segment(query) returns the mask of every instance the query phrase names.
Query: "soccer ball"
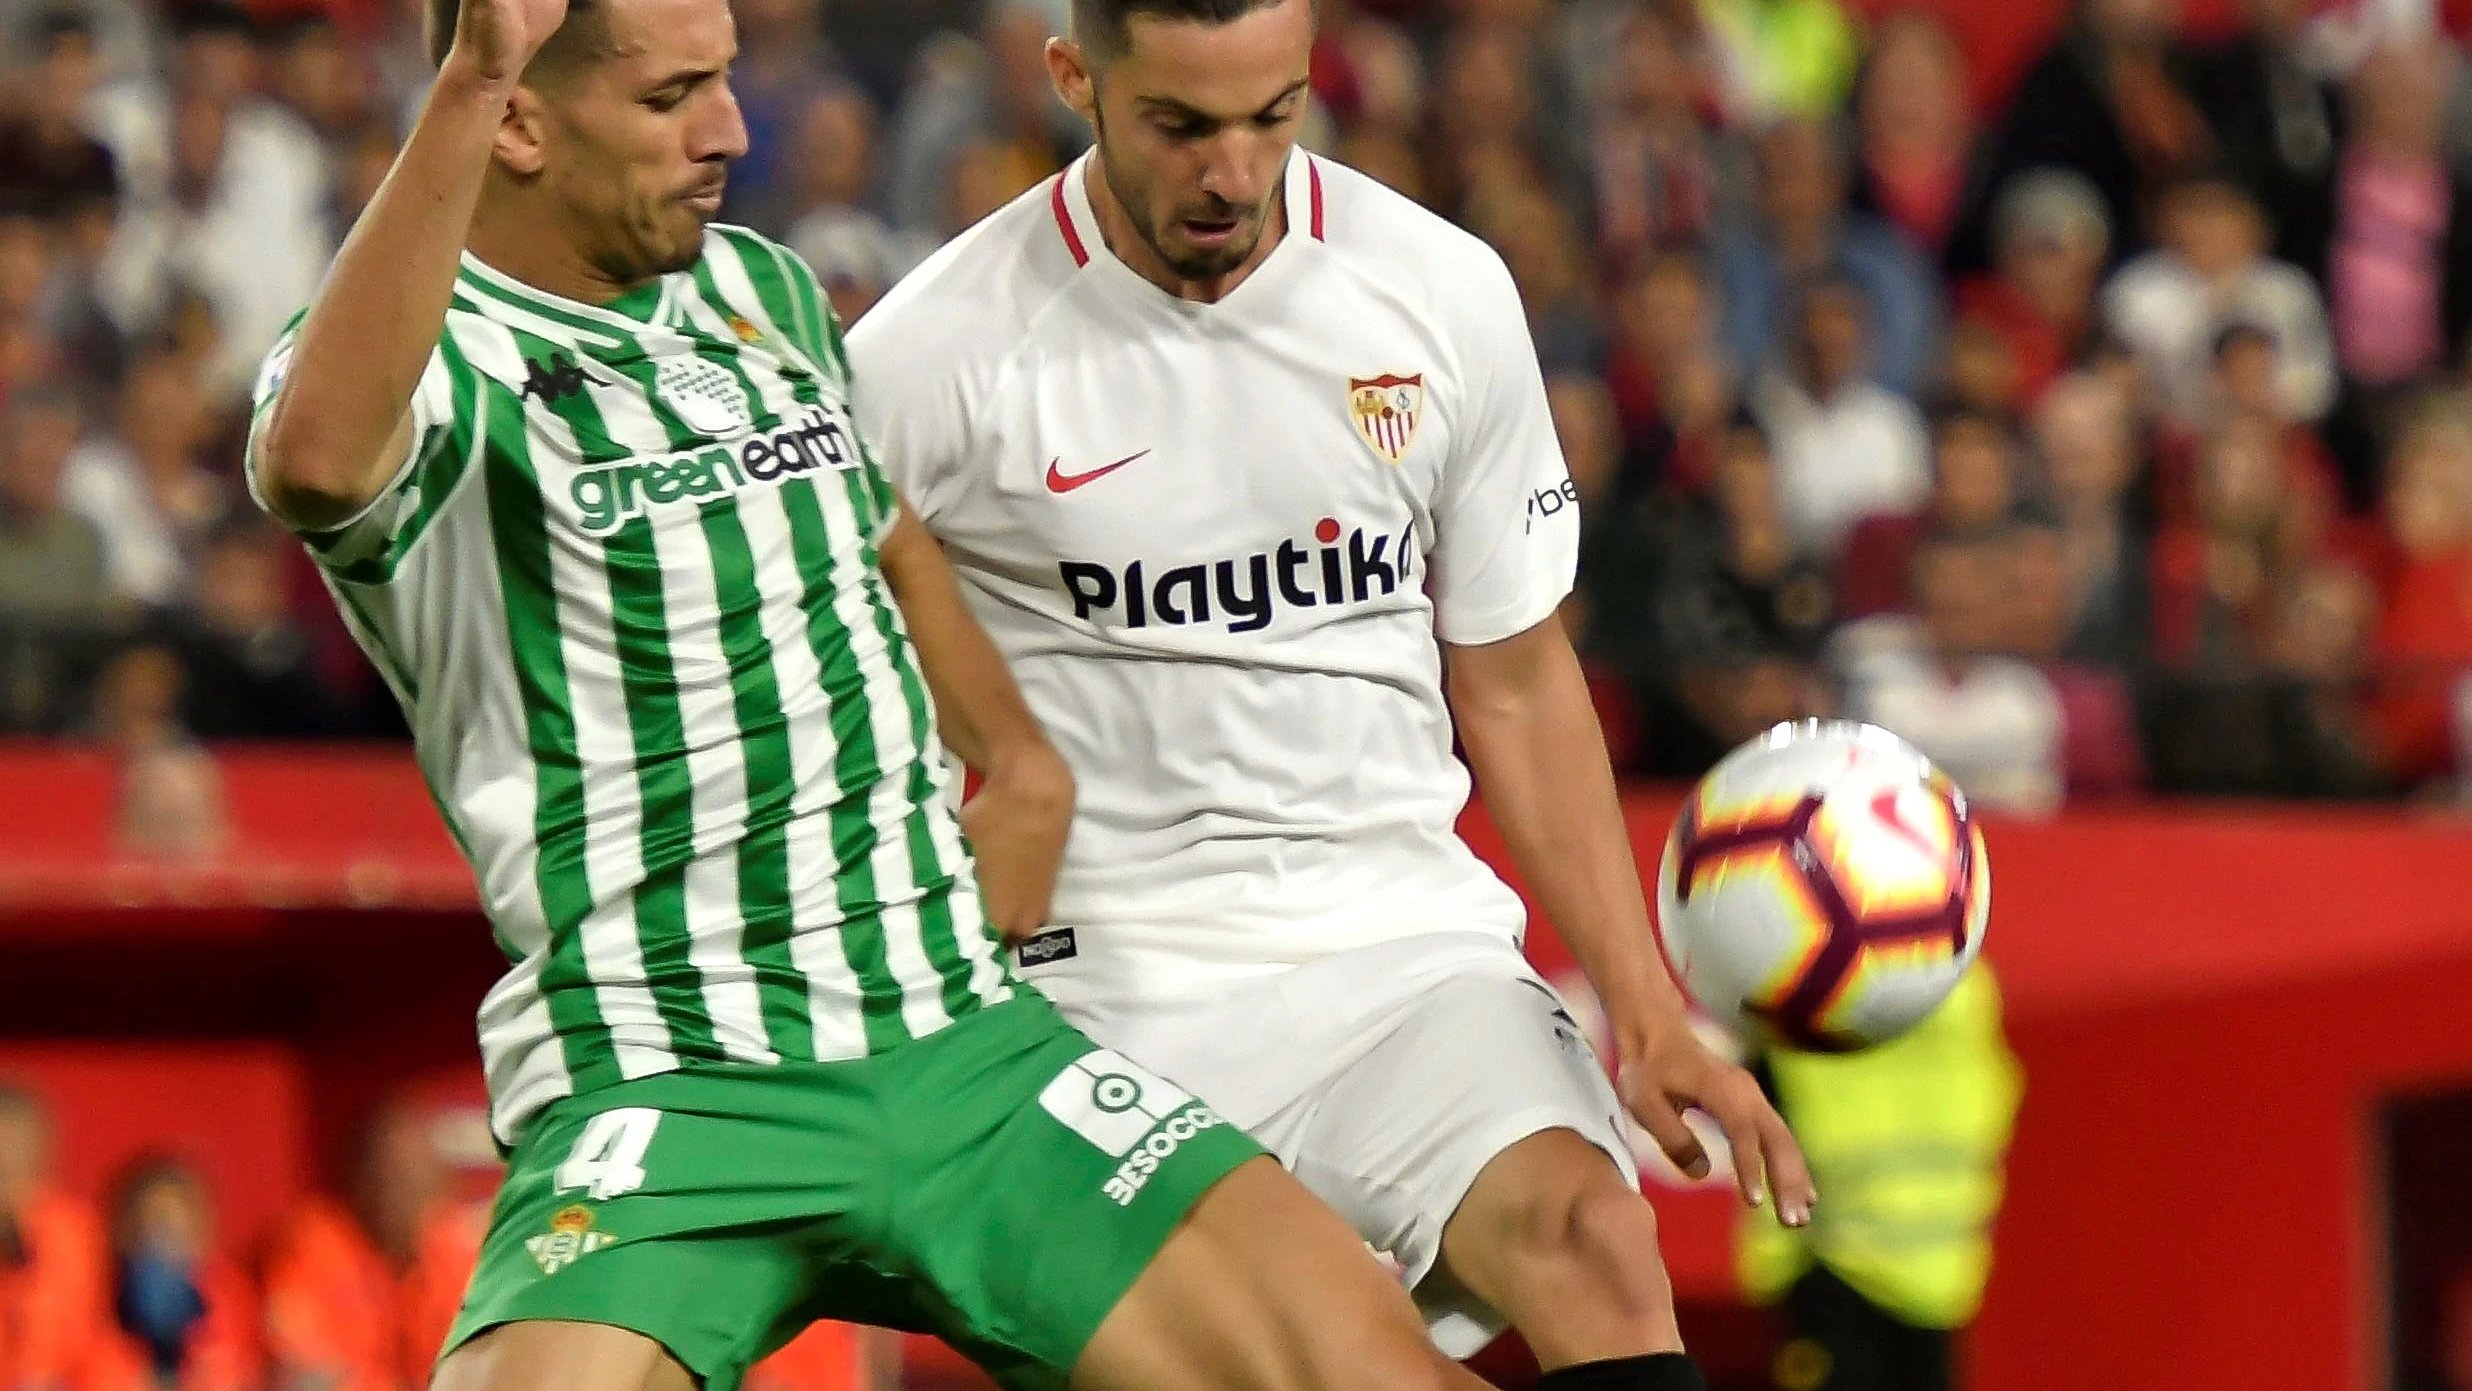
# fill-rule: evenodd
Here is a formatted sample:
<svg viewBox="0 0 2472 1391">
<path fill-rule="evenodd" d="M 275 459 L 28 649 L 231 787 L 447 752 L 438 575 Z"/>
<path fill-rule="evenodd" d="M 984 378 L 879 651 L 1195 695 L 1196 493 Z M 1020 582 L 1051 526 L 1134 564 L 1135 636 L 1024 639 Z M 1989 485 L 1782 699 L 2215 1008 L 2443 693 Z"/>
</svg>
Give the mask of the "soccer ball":
<svg viewBox="0 0 2472 1391">
<path fill-rule="evenodd" d="M 1947 996 L 1981 951 L 1991 887 L 1983 843 L 1961 792 L 1915 748 L 1881 728 L 1848 722 L 1806 721 L 1777 726 L 1728 755 L 1692 790 L 1669 836 L 1660 873 L 1659 900 L 1663 948 L 1688 993 L 1714 1018 L 1738 1032 L 1758 1027 L 1793 1047 L 1838 1053 L 1884 1041 L 1919 1023 Z"/>
</svg>

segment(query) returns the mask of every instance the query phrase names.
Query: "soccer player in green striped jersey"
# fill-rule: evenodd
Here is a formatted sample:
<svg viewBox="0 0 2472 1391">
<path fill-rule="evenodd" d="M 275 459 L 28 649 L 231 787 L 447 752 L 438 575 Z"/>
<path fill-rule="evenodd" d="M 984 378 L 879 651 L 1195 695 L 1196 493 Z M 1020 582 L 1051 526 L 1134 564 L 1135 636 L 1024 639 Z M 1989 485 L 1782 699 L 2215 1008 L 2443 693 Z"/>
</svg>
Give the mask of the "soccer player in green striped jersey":
<svg viewBox="0 0 2472 1391">
<path fill-rule="evenodd" d="M 711 220 L 745 131 L 727 81 L 736 41 L 722 0 L 434 0 L 435 85 L 394 168 L 261 375 L 248 459 L 252 491 L 314 550 L 348 621 L 407 707 L 423 772 L 473 868 L 510 971 L 480 1006 L 480 1043 L 510 1175 L 435 1384 L 447 1391 L 735 1387 L 747 1366 L 823 1316 L 937 1332 L 1023 1391 L 1436 1391 L 1473 1381 L 1429 1349 L 1413 1309 L 1346 1227 L 1199 1098 L 1078 1034 L 1000 964 L 995 941 L 1041 927 L 1072 802 L 1071 781 L 965 606 L 938 549 L 889 487 L 854 427 L 842 336 L 810 272 L 775 244 Z M 956 815 L 938 729 L 985 784 Z"/>
</svg>

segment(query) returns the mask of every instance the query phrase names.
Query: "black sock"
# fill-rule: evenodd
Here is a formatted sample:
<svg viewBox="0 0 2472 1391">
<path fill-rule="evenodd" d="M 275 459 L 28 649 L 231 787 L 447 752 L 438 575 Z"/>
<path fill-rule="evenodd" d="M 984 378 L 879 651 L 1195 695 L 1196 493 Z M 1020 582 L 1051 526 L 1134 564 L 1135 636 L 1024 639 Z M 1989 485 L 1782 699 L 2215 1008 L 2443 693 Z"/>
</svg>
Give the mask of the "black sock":
<svg viewBox="0 0 2472 1391">
<path fill-rule="evenodd" d="M 1538 1391 L 1706 1391 L 1706 1384 L 1693 1360 L 1685 1353 L 1673 1352 L 1579 1363 L 1547 1372 L 1538 1378 Z"/>
</svg>

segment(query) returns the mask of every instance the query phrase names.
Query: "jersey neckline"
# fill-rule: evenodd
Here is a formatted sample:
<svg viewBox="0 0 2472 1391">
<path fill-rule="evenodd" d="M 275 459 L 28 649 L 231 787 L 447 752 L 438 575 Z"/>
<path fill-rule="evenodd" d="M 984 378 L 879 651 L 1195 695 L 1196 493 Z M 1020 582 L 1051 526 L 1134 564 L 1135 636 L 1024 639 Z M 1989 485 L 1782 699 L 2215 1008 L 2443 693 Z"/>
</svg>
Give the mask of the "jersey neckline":
<svg viewBox="0 0 2472 1391">
<path fill-rule="evenodd" d="M 468 249 L 462 253 L 460 278 L 484 297 L 514 303 L 567 328 L 590 334 L 627 336 L 671 324 L 677 275 L 665 275 L 636 286 L 603 305 L 563 297 L 515 278 L 487 264 Z"/>
<path fill-rule="evenodd" d="M 1058 232 L 1079 268 L 1094 271 L 1172 309 L 1197 316 L 1228 312 L 1254 297 L 1256 283 L 1285 276 L 1287 263 L 1297 258 L 1296 243 L 1327 241 L 1327 214 L 1322 175 L 1313 156 L 1300 146 L 1293 150 L 1282 176 L 1286 226 L 1280 241 L 1241 283 L 1214 303 L 1188 300 L 1162 289 L 1125 263 L 1107 244 L 1090 197 L 1088 181 L 1097 156 L 1095 147 L 1076 159 L 1055 179 L 1050 196 Z"/>
</svg>

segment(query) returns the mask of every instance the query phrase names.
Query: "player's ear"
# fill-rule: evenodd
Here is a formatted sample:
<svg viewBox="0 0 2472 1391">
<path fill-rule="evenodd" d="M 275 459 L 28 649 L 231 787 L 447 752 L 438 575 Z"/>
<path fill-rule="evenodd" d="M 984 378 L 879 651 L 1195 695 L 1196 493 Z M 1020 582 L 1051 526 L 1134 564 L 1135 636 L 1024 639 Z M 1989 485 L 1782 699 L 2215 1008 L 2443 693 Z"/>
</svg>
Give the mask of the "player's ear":
<svg viewBox="0 0 2472 1391">
<path fill-rule="evenodd" d="M 548 111 L 540 95 L 530 85 L 518 85 L 496 135 L 493 148 L 496 159 L 511 172 L 523 176 L 537 175 L 546 163 L 545 141 Z"/>
<path fill-rule="evenodd" d="M 1045 47 L 1045 56 L 1054 89 L 1065 105 L 1095 127 L 1097 122 L 1095 83 L 1086 52 L 1081 45 L 1071 39 L 1051 38 Z"/>
</svg>

